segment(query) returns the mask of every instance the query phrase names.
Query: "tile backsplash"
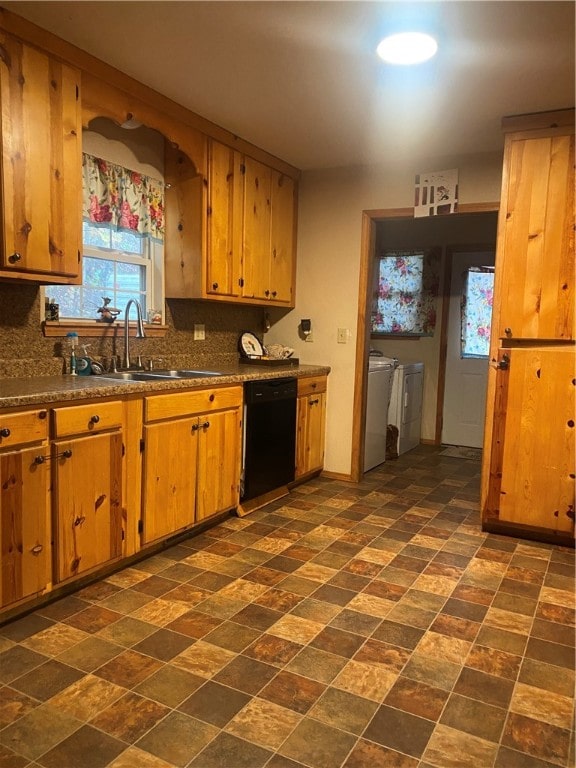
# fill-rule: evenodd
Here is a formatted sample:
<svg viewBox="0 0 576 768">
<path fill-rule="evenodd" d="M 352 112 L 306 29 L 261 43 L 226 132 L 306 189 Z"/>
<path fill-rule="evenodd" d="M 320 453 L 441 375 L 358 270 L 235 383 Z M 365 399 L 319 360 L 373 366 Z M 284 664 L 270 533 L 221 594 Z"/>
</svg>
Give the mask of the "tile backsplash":
<svg viewBox="0 0 576 768">
<path fill-rule="evenodd" d="M 262 339 L 264 314 L 263 308 L 203 302 L 190 300 L 166 300 L 166 323 L 168 327 L 165 338 L 130 339 L 131 357 L 140 354 L 144 358 L 162 358 L 167 366 L 192 366 L 225 364 L 235 362 L 238 357 L 237 345 L 240 333 L 245 330 L 251 330 Z M 7 283 L 0 283 L 0 377 L 54 375 L 65 372 L 67 352 L 62 338 L 44 338 L 41 326 L 40 289 L 36 286 Z M 89 344 L 88 353 L 97 360 L 123 354 L 123 339 L 116 340 L 83 337 L 79 328 L 79 345 Z M 206 333 L 206 340 L 194 341 L 194 324 L 204 324 Z"/>
</svg>

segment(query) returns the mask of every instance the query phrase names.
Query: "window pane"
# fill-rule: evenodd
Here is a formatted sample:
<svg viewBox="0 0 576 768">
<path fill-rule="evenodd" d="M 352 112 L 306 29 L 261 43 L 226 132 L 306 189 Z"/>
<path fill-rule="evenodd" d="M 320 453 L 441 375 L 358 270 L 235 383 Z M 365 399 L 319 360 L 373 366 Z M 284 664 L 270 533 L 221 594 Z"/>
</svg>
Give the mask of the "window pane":
<svg viewBox="0 0 576 768">
<path fill-rule="evenodd" d="M 83 286 L 98 286 L 104 289 L 113 290 L 114 286 L 114 262 L 109 260 L 92 258 L 85 256 L 83 260 Z"/>
<path fill-rule="evenodd" d="M 112 247 L 116 250 L 122 251 L 126 253 L 141 254 L 143 253 L 143 238 L 136 236 L 129 232 L 121 231 L 112 231 Z"/>
<path fill-rule="evenodd" d="M 494 272 L 489 268 L 470 268 L 467 274 L 465 292 L 462 303 L 462 324 L 461 328 L 462 340 L 462 357 L 489 357 L 491 319 L 492 315 Z"/>
<path fill-rule="evenodd" d="M 111 247 L 110 237 L 111 231 L 109 227 L 98 227 L 83 220 L 83 241 L 84 245 L 107 248 Z"/>
</svg>

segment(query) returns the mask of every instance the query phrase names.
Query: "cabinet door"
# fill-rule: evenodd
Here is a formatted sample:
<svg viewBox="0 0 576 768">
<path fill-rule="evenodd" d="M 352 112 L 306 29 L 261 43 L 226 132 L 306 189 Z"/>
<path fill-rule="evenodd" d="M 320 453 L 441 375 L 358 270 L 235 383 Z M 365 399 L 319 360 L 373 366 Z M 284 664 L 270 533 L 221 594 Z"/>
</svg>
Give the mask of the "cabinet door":
<svg viewBox="0 0 576 768">
<path fill-rule="evenodd" d="M 322 469 L 324 460 L 325 432 L 325 392 L 299 397 L 297 403 L 297 430 L 296 453 L 296 469 L 295 476 L 299 477 L 315 470 Z"/>
<path fill-rule="evenodd" d="M 238 296 L 240 288 L 240 270 L 242 242 L 243 192 L 242 155 L 233 149 L 211 140 L 209 150 L 208 227 L 208 254 L 206 276 L 206 294 Z"/>
<path fill-rule="evenodd" d="M 198 417 L 192 417 L 144 426 L 143 506 L 143 543 L 147 543 L 172 534 L 194 523 L 196 496 L 196 476 L 198 441 Z"/>
<path fill-rule="evenodd" d="M 270 296 L 270 256 L 271 252 L 270 227 L 271 169 L 251 158 L 245 157 L 244 189 L 244 223 L 243 230 L 242 297 L 268 300 Z"/>
<path fill-rule="evenodd" d="M 271 182 L 271 250 L 270 273 L 270 300 L 293 305 L 294 301 L 294 268 L 295 200 L 295 185 L 294 180 L 285 175 L 273 170 Z"/>
<path fill-rule="evenodd" d="M 47 443 L 21 451 L 17 450 L 0 455 L 0 537 L 1 559 L 0 605 L 5 606 L 24 598 L 41 593 L 50 582 L 50 539 L 47 527 L 49 504 L 49 489 L 48 462 L 36 463 L 35 458 L 47 455 Z"/>
<path fill-rule="evenodd" d="M 81 120 L 79 96 L 80 72 L 0 32 L 0 71 L 2 155 L 1 159 L 2 203 L 3 218 L 1 260 L 0 267 L 6 275 L 36 277 L 50 283 L 50 276 L 58 276 L 60 282 L 72 282 L 80 275 L 81 209 Z"/>
<path fill-rule="evenodd" d="M 497 256 L 497 282 L 494 295 L 499 297 L 498 318 L 495 335 L 500 338 L 569 340 L 574 338 L 574 135 L 537 136 L 525 137 L 520 134 L 513 134 L 507 137 L 503 194 Z"/>
<path fill-rule="evenodd" d="M 123 548 L 122 507 L 122 484 L 123 462 L 122 433 L 118 431 L 58 442 L 53 445 L 54 496 L 55 514 L 58 532 L 57 541 L 57 576 L 59 581 L 79 575 L 122 555 Z"/>
<path fill-rule="evenodd" d="M 519 348 L 500 350 L 499 360 L 509 359 L 508 367 L 500 368 L 496 375 L 496 392 L 488 494 L 484 514 L 485 520 L 531 526 L 558 532 L 570 532 L 574 526 L 574 456 L 575 420 L 574 348 Z"/>
<path fill-rule="evenodd" d="M 196 516 L 197 522 L 214 514 L 234 508 L 239 504 L 239 487 L 241 436 L 240 408 L 199 417 L 197 509 Z"/>
</svg>

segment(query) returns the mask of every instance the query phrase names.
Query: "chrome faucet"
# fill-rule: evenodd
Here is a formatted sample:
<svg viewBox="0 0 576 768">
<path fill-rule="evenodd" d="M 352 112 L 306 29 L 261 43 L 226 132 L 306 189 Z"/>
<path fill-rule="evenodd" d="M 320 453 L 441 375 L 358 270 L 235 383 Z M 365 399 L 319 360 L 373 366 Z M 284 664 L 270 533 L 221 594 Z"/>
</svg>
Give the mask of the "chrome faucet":
<svg viewBox="0 0 576 768">
<path fill-rule="evenodd" d="M 123 368 L 129 371 L 131 364 L 130 365 L 129 342 L 129 311 L 132 304 L 136 305 L 137 315 L 136 338 L 145 338 L 145 333 L 142 315 L 142 309 L 140 303 L 134 299 L 130 299 L 127 304 L 124 313 L 124 343 L 125 341 L 124 351 Z"/>
</svg>

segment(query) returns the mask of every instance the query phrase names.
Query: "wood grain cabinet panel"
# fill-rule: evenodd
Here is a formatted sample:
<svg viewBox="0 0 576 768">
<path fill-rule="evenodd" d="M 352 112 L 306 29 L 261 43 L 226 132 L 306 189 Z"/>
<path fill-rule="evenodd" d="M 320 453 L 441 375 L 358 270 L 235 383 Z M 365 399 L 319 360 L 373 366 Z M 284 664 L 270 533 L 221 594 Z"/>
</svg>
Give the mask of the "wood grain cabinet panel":
<svg viewBox="0 0 576 768">
<path fill-rule="evenodd" d="M 0 31 L 1 152 L 2 240 L 0 254 L 0 276 L 49 282 L 71 283 L 79 282 L 81 277 L 80 247 L 81 239 L 81 142 L 80 75 L 79 71 Z"/>
<path fill-rule="evenodd" d="M 310 377 L 298 379 L 297 420 L 296 453 L 296 479 L 321 470 L 324 463 L 325 437 L 326 403 L 326 377 Z"/>
<path fill-rule="evenodd" d="M 571 348 L 532 348 L 502 349 L 499 358 L 507 363 L 497 371 L 496 398 L 491 452 L 490 487 L 486 508 L 487 520 L 545 529 L 556 532 L 571 532 L 574 528 L 575 491 L 574 486 L 576 420 L 575 409 L 574 355 Z"/>
<path fill-rule="evenodd" d="M 214 515 L 235 508 L 239 500 L 242 404 L 243 391 L 241 386 L 235 386 L 145 397 L 145 416 L 143 450 L 143 482 L 142 539 L 145 544 L 170 536 Z"/>
<path fill-rule="evenodd" d="M 565 129 L 565 133 L 546 136 L 514 134 L 507 139 L 505 160 L 507 167 L 503 192 L 498 249 L 500 279 L 497 300 L 498 321 L 495 329 L 499 338 L 512 340 L 533 339 L 574 340 L 574 138 L 573 127 Z"/>
<path fill-rule="evenodd" d="M 25 599 L 37 596 L 46 591 L 51 581 L 50 575 L 51 557 L 49 517 L 49 463 L 43 460 L 48 453 L 48 445 L 46 439 L 39 439 L 37 443 L 32 439 L 29 446 L 14 446 L 0 451 L 0 553 L 1 563 L 0 586 L 0 607 L 6 607 Z M 22 414 L 22 418 L 28 419 L 28 414 Z"/>
<path fill-rule="evenodd" d="M 574 544 L 574 363 L 575 357 L 574 334 L 575 267 L 574 240 L 574 109 L 504 118 L 505 144 L 501 206 L 498 229 L 481 490 L 482 529 L 566 544 Z"/>
</svg>

